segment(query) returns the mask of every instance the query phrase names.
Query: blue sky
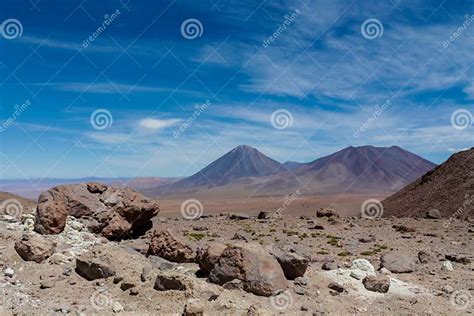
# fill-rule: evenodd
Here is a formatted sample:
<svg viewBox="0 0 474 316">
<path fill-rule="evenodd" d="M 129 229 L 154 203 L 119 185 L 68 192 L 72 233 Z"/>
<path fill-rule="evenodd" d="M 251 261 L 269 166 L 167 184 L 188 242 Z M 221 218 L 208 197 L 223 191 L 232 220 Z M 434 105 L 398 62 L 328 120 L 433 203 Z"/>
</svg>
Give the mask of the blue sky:
<svg viewBox="0 0 474 316">
<path fill-rule="evenodd" d="M 472 115 L 474 111 L 474 6 L 472 1 L 314 1 L 300 0 L 258 1 L 251 0 L 153 1 L 101 1 L 3 0 L 0 5 L 0 20 L 15 19 L 21 23 L 22 33 L 15 38 L 0 38 L 1 103 L 0 178 L 178 176 L 190 175 L 240 143 L 251 145 L 279 161 L 310 161 L 351 145 L 401 146 L 437 163 L 442 162 L 454 152 L 473 145 Z M 190 18 L 198 21 L 198 35 L 181 31 L 183 23 Z M 105 127 L 93 119 L 90 115 L 105 110 Z M 376 19 L 370 30 L 361 27 L 368 19 Z M 272 113 L 278 113 L 282 117 L 272 121 Z"/>
</svg>

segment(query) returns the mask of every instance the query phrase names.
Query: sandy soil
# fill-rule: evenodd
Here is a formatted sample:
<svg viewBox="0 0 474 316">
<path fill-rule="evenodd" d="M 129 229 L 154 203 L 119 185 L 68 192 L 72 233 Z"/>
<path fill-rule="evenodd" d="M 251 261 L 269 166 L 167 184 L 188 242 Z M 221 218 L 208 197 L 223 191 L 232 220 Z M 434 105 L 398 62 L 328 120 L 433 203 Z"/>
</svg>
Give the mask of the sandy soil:
<svg viewBox="0 0 474 316">
<path fill-rule="evenodd" d="M 335 220 L 316 217 L 313 211 L 302 218 L 288 214 L 279 220 L 258 220 L 254 218 L 236 221 L 218 215 L 197 220 L 187 220 L 161 213 L 155 226 L 170 229 L 177 236 L 195 248 L 211 241 L 227 242 L 238 232 L 249 240 L 257 242 L 265 246 L 278 245 L 309 258 L 311 263 L 305 275 L 309 283 L 302 289 L 291 282 L 289 289 L 278 299 L 258 296 L 239 290 L 226 290 L 194 275 L 198 265 L 192 264 L 177 264 L 173 270 L 192 279 L 193 291 L 169 291 L 161 292 L 153 289 L 153 277 L 142 282 L 139 275 L 149 260 L 129 247 L 138 241 L 109 242 L 99 238 L 100 250 L 113 259 L 118 274 L 136 285 L 137 295 L 130 295 L 130 290 L 123 291 L 111 278 L 93 281 L 87 281 L 74 272 L 75 259 L 61 263 L 45 262 L 40 264 L 23 261 L 14 250 L 13 244 L 21 235 L 20 231 L 9 223 L 0 223 L 0 250 L 2 272 L 8 267 L 15 271 L 14 279 L 1 276 L 0 281 L 1 300 L 0 314 L 30 315 L 35 314 L 106 314 L 181 315 L 185 305 L 194 299 L 202 305 L 205 315 L 247 315 L 249 310 L 257 310 L 259 315 L 379 315 L 383 314 L 404 315 L 462 315 L 474 312 L 472 296 L 474 288 L 473 263 L 452 263 L 454 271 L 445 271 L 441 268 L 446 255 L 455 255 L 472 260 L 474 255 L 473 225 L 466 222 L 452 221 L 449 226 L 441 220 L 339 218 Z M 426 251 L 432 258 L 429 263 L 419 264 L 415 273 L 391 274 L 392 281 L 391 290 L 386 294 L 370 292 L 364 289 L 359 280 L 344 276 L 354 259 L 365 258 L 377 269 L 380 263 L 380 256 L 395 249 L 415 259 L 419 251 Z M 329 282 L 338 281 L 345 289 L 344 293 L 338 293 L 328 288 Z M 334 262 L 341 270 L 324 271 L 320 268 L 324 262 Z M 393 225 L 402 225 L 415 230 L 411 232 L 398 232 Z M 460 303 L 454 299 L 459 296 L 470 299 L 466 304 Z M 81 242 L 74 243 L 76 247 L 87 249 Z M 145 246 L 148 240 L 144 238 L 137 243 Z M 217 294 L 217 298 L 209 299 L 209 292 Z M 316 224 L 321 225 L 324 229 L 312 229 Z M 154 276 L 163 272 L 153 270 Z M 91 236 L 77 240 L 91 240 Z M 60 244 L 62 239 L 54 239 Z"/>
<path fill-rule="evenodd" d="M 314 214 L 315 210 L 322 208 L 328 208 L 335 209 L 343 216 L 359 216 L 361 212 L 361 206 L 364 201 L 373 198 L 381 201 L 391 193 L 357 194 L 346 194 L 310 196 L 294 193 L 295 199 L 291 200 L 291 195 L 285 196 L 263 196 L 259 197 L 229 196 L 205 195 L 201 194 L 191 195 L 169 196 L 158 199 L 162 214 L 169 216 L 179 216 L 181 207 L 184 202 L 190 199 L 196 199 L 200 201 L 203 207 L 203 214 L 218 214 L 221 212 L 243 212 L 254 215 L 261 211 L 266 211 L 273 212 L 283 206 L 286 200 L 291 202 L 285 208 L 285 213 L 291 214 L 296 216 L 308 214 Z"/>
</svg>

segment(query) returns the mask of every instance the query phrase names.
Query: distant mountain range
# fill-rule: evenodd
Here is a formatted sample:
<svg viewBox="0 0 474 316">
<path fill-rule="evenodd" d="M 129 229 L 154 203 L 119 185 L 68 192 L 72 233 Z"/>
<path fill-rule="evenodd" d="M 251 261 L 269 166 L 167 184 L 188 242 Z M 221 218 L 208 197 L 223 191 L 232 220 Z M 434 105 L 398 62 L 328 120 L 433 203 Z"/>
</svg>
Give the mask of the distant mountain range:
<svg viewBox="0 0 474 316">
<path fill-rule="evenodd" d="M 233 149 L 192 176 L 167 184 L 143 190 L 146 195 L 155 196 L 208 191 L 225 192 L 236 192 L 249 195 L 265 195 L 290 194 L 298 190 L 303 193 L 326 194 L 330 193 L 389 192 L 397 191 L 422 175 L 434 168 L 435 164 L 399 147 L 375 147 L 371 146 L 353 147 L 348 147 L 328 156 L 320 158 L 308 163 L 288 162 L 283 164 L 265 155 L 256 149 L 246 145 L 242 145 Z"/>
</svg>

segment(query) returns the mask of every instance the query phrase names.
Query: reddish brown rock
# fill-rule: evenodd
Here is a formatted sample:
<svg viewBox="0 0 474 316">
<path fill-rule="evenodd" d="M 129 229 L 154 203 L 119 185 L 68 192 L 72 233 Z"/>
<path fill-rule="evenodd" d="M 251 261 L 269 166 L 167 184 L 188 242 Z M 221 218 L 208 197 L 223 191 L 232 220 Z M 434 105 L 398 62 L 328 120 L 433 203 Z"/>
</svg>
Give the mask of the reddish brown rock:
<svg viewBox="0 0 474 316">
<path fill-rule="evenodd" d="M 215 242 L 211 242 L 203 247 L 197 249 L 196 260 L 203 271 L 210 272 L 218 261 L 221 255 L 227 247 L 226 245 L 219 243 Z"/>
<path fill-rule="evenodd" d="M 387 293 L 389 289 L 390 285 L 390 278 L 386 276 L 382 275 L 378 276 L 369 275 L 364 278 L 362 282 L 365 288 L 370 291 L 382 293 Z"/>
<path fill-rule="evenodd" d="M 222 285 L 235 279 L 241 280 L 243 283 L 244 290 L 258 295 L 269 296 L 279 290 L 287 288 L 288 283 L 277 260 L 257 243 L 233 243 L 227 247 L 219 258 L 219 260 L 210 273 L 209 280 L 214 283 Z"/>
<path fill-rule="evenodd" d="M 187 245 L 181 241 L 172 234 L 170 230 L 155 230 L 152 237 L 150 241 L 149 247 L 147 255 L 151 255 L 158 256 L 167 260 L 174 262 L 182 263 L 187 262 L 194 262 L 196 255 L 195 251 L 188 245 Z"/>
<path fill-rule="evenodd" d="M 143 234 L 152 227 L 151 219 L 159 213 L 159 207 L 156 202 L 128 188 L 119 189 L 96 183 L 89 183 L 85 184 L 65 185 L 56 187 L 42 193 L 38 200 L 37 212 L 35 226 L 35 231 L 42 234 L 59 234 L 64 230 L 67 215 L 73 216 L 85 224 L 91 232 L 99 234 L 109 239 L 121 239 L 134 238 Z"/>
<path fill-rule="evenodd" d="M 33 261 L 39 263 L 43 262 L 45 260 L 53 254 L 54 246 L 50 241 L 39 235 L 23 235 L 22 238 L 15 243 L 15 249 L 22 259 L 26 261 Z"/>
</svg>

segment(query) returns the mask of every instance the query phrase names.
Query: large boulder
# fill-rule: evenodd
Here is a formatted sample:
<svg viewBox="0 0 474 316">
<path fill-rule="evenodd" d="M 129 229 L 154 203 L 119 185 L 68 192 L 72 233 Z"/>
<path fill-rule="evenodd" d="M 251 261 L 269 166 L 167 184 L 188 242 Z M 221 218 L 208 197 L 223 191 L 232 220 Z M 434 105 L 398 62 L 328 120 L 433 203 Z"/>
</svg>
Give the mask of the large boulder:
<svg viewBox="0 0 474 316">
<path fill-rule="evenodd" d="M 293 280 L 304 275 L 308 267 L 309 260 L 305 258 L 294 253 L 286 252 L 281 249 L 277 247 L 274 247 L 270 249 L 271 254 L 276 258 L 282 269 L 286 278 L 289 280 Z"/>
<path fill-rule="evenodd" d="M 120 239 L 135 238 L 143 234 L 152 227 L 151 219 L 159 213 L 159 207 L 156 202 L 128 188 L 116 188 L 97 183 L 85 183 L 59 186 L 43 192 L 38 199 L 35 226 L 35 231 L 42 234 L 59 234 L 65 229 L 67 215 L 72 216 L 80 220 L 92 232 L 113 240 Z"/>
<path fill-rule="evenodd" d="M 17 252 L 22 259 L 26 261 L 33 261 L 39 263 L 43 262 L 45 260 L 53 254 L 54 247 L 52 243 L 48 240 L 40 235 L 25 234 L 16 242 L 14 247 Z"/>
<path fill-rule="evenodd" d="M 147 254 L 148 255 L 158 256 L 167 260 L 174 262 L 182 263 L 187 262 L 194 262 L 196 255 L 195 251 L 191 247 L 180 240 L 174 236 L 170 230 L 155 230 L 152 237 L 150 241 L 149 248 Z"/>
<path fill-rule="evenodd" d="M 264 249 L 263 247 L 256 243 L 231 243 L 223 252 L 209 275 L 209 281 L 222 285 L 235 279 L 241 280 L 245 291 L 258 295 L 269 296 L 280 290 L 284 289 L 289 285 L 277 260 Z"/>
<path fill-rule="evenodd" d="M 417 259 L 413 258 L 405 253 L 397 251 L 393 251 L 385 254 L 381 258 L 381 267 L 384 267 L 393 273 L 409 273 L 418 270 L 418 263 Z"/>
</svg>

